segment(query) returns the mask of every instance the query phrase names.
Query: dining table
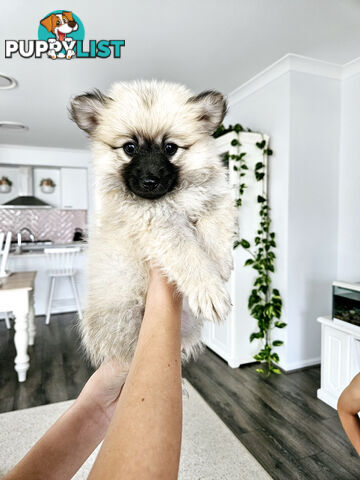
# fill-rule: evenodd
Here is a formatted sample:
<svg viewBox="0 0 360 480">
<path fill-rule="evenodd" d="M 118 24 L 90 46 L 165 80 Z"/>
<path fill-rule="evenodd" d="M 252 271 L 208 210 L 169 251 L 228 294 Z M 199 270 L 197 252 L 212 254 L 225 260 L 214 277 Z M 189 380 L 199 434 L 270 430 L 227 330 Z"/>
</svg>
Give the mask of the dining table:
<svg viewBox="0 0 360 480">
<path fill-rule="evenodd" d="M 15 319 L 14 330 L 15 328 L 14 341 L 16 353 L 14 362 L 19 382 L 25 382 L 30 363 L 30 358 L 28 352 L 28 346 L 34 345 L 36 330 L 34 320 L 34 282 L 36 275 L 36 271 L 29 271 L 25 272 L 15 272 L 6 277 L 0 278 L 0 312 L 13 312 Z"/>
</svg>

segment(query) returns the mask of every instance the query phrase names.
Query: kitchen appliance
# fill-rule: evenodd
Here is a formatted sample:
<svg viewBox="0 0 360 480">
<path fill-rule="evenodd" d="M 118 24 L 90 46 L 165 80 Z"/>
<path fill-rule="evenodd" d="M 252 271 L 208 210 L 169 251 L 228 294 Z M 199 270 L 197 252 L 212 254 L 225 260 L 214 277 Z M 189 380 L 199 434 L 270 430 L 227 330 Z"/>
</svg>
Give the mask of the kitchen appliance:
<svg viewBox="0 0 360 480">
<path fill-rule="evenodd" d="M 20 166 L 19 169 L 19 196 L 1 205 L 0 204 L 0 208 L 53 208 L 49 204 L 38 198 L 33 195 L 33 182 L 32 167 L 28 166 Z"/>
</svg>

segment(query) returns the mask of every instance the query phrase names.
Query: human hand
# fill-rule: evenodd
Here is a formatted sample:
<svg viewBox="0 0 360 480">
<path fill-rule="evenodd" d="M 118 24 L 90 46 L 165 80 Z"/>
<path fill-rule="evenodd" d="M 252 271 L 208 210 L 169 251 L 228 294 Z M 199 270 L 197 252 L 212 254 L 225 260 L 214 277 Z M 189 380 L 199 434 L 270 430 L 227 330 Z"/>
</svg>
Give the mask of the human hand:
<svg viewBox="0 0 360 480">
<path fill-rule="evenodd" d="M 93 374 L 85 385 L 78 398 L 77 402 L 79 402 L 89 409 L 90 413 L 100 414 L 103 418 L 104 421 L 110 422 L 112 417 L 128 372 L 128 369 L 121 364 L 118 360 L 112 360 L 101 365 L 97 371 Z"/>
<path fill-rule="evenodd" d="M 182 295 L 175 284 L 169 281 L 165 274 L 164 275 L 159 267 L 151 266 L 149 274 L 149 283 L 146 304 L 146 308 L 155 306 L 161 309 L 164 308 L 173 308 L 181 311 L 182 305 Z"/>
</svg>

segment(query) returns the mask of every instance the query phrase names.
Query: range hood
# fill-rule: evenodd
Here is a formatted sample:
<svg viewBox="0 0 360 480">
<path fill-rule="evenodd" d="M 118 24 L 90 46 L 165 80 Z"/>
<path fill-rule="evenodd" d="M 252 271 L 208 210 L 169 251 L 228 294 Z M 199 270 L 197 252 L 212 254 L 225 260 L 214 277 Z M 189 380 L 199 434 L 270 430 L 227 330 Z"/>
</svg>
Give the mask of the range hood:
<svg viewBox="0 0 360 480">
<path fill-rule="evenodd" d="M 1 205 L 0 204 L 0 208 L 53 208 L 49 204 L 38 198 L 33 195 L 33 176 L 32 167 L 23 166 L 18 168 L 19 190 L 19 196 Z"/>
</svg>

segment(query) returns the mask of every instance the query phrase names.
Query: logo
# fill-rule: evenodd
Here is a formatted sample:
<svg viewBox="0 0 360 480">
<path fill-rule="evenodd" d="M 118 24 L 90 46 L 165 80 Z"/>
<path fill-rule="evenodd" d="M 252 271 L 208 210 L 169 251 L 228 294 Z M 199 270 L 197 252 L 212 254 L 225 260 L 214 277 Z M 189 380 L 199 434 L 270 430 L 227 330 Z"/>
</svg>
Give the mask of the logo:
<svg viewBox="0 0 360 480">
<path fill-rule="evenodd" d="M 57 10 L 50 13 L 40 20 L 38 30 L 38 40 L 5 40 L 5 58 L 13 58 L 14 55 L 18 55 L 23 58 L 41 58 L 45 55 L 54 60 L 58 59 L 87 58 L 121 58 L 121 49 L 125 44 L 125 40 L 90 40 L 85 46 L 85 30 L 82 22 L 76 14 L 70 11 Z"/>
</svg>

